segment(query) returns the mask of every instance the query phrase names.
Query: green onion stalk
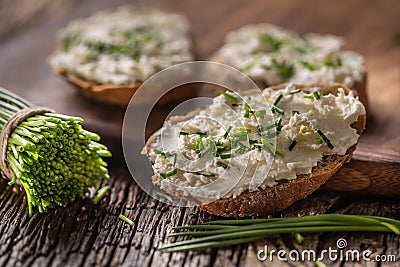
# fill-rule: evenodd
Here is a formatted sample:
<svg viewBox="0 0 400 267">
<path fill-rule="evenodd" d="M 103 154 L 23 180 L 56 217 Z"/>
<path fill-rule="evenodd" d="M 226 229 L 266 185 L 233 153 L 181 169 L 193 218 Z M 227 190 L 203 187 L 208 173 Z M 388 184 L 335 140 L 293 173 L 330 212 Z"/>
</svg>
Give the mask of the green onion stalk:
<svg viewBox="0 0 400 267">
<path fill-rule="evenodd" d="M 202 224 L 186 226 L 177 226 L 172 229 L 176 232 L 168 235 L 172 237 L 185 236 L 195 237 L 194 238 L 165 245 L 158 249 L 162 252 L 178 252 L 228 246 L 246 243 L 263 239 L 271 235 L 280 234 L 318 233 L 325 232 L 363 232 L 367 231 L 382 232 L 387 232 L 400 235 L 400 221 L 398 220 L 376 216 L 347 215 L 337 214 L 324 214 L 320 215 L 297 217 L 257 219 L 221 220 L 207 222 Z"/>
<path fill-rule="evenodd" d="M 111 154 L 107 147 L 99 143 L 100 137 L 96 134 L 83 129 L 81 125 L 84 119 L 55 113 L 47 113 L 30 116 L 19 123 L 9 136 L 6 154 L 6 161 L 13 174 L 9 183 L 11 185 L 15 183 L 21 184 L 27 194 L 28 212 L 30 217 L 33 213 L 35 207 L 40 213 L 59 206 L 64 207 L 73 202 L 78 198 L 84 198 L 90 187 L 98 187 L 103 178 L 109 179 L 107 164 L 102 157 L 110 157 Z M 5 125 L 14 114 L 23 109 L 34 106 L 19 96 L 0 87 L 0 129 L 3 129 Z"/>
</svg>

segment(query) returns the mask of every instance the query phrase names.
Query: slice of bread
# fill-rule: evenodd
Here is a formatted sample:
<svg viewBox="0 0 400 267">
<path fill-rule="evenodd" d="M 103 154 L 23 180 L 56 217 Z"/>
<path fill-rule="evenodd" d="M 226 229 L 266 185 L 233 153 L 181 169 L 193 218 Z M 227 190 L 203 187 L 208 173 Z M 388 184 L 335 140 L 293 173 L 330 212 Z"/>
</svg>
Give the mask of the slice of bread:
<svg viewBox="0 0 400 267">
<path fill-rule="evenodd" d="M 202 203 L 198 206 L 211 214 L 223 216 L 260 216 L 284 209 L 296 201 L 304 198 L 316 190 L 328 180 L 342 165 L 350 160 L 353 152 L 356 148 L 356 144 L 347 149 L 346 154 L 342 156 L 336 155 L 325 156 L 312 170 L 312 173 L 307 175 L 299 175 L 295 180 L 280 180 L 278 184 L 274 186 L 250 192 L 246 191 L 235 197 L 221 198 L 209 203 Z M 324 84 L 294 85 L 296 89 L 300 89 L 305 92 L 311 92 L 312 88 L 317 87 L 320 92 L 325 95 L 338 93 L 339 88 L 343 89 L 346 95 L 350 93 L 350 89 L 340 84 L 328 83 Z M 155 159 L 150 152 L 156 148 L 155 145 L 160 137 L 161 129 L 152 135 L 147 141 L 142 153 L 148 156 L 150 161 L 154 163 Z M 357 130 L 357 134 L 361 135 L 365 128 L 366 119 L 366 115 L 360 115 L 357 120 L 350 126 Z M 190 119 L 201 111 L 196 110 L 184 116 L 178 116 L 171 118 L 170 123 L 173 124 Z M 191 201 L 191 199 L 178 192 L 172 191 L 167 192 L 171 194 Z M 285 88 L 285 84 L 270 87 L 271 90 L 279 90 Z M 159 180 L 155 175 L 151 179 L 157 184 Z"/>
<path fill-rule="evenodd" d="M 127 5 L 112 10 L 97 12 L 88 17 L 70 21 L 67 26 L 59 32 L 58 41 L 58 47 L 48 60 L 54 72 L 73 84 L 84 96 L 103 103 L 126 107 L 130 100 L 142 83 L 159 71 L 176 64 L 192 61 L 195 56 L 189 21 L 183 15 L 163 12 L 159 10 L 131 5 Z M 160 100 L 161 104 L 179 101 L 196 95 L 196 90 L 186 90 L 178 93 L 171 92 Z M 156 92 L 149 92 L 145 94 L 162 96 Z"/>
<path fill-rule="evenodd" d="M 363 56 L 354 51 L 347 51 L 342 48 L 345 41 L 342 37 L 328 34 L 306 33 L 300 34 L 273 24 L 262 23 L 244 25 L 226 34 L 224 44 L 211 56 L 209 60 L 229 65 L 242 71 L 253 80 L 261 88 L 287 82 L 300 84 L 333 82 L 341 83 L 358 92 L 359 98 L 367 110 L 366 77 L 365 65 Z"/>
</svg>

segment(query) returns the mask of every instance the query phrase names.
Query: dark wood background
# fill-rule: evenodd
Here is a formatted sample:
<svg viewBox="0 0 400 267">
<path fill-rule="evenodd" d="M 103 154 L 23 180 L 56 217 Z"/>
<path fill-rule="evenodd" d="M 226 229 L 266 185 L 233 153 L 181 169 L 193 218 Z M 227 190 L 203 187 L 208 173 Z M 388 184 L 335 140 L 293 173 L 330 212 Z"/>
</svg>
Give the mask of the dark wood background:
<svg viewBox="0 0 400 267">
<path fill-rule="evenodd" d="M 93 103 L 80 97 L 71 86 L 52 73 L 46 61 L 55 46 L 55 33 L 72 18 L 86 16 L 97 10 L 120 5 L 129 1 L 102 1 L 0 0 L 0 85 L 22 95 L 33 102 L 49 106 L 63 113 L 84 116 L 87 127 L 98 131 L 116 154 L 111 162 L 111 180 L 104 183 L 112 185 L 111 193 L 95 207 L 88 198 L 77 202 L 65 209 L 57 209 L 45 214 L 35 214 L 31 219 L 27 218 L 24 194 L 4 181 L 0 182 L 0 266 L 233 266 L 261 266 L 254 253 L 266 243 L 270 247 L 289 249 L 315 249 L 319 251 L 335 245 L 337 238 L 346 238 L 351 249 L 371 249 L 376 254 L 393 254 L 400 260 L 400 238 L 392 234 L 358 233 L 307 234 L 302 245 L 296 244 L 292 236 L 275 236 L 254 244 L 197 252 L 161 254 L 156 250 L 161 244 L 171 241 L 166 236 L 173 226 L 207 220 L 211 217 L 195 208 L 179 208 L 160 203 L 148 196 L 137 186 L 126 168 L 119 149 L 120 124 L 122 120 L 123 110 Z M 224 34 L 246 23 L 269 22 L 301 32 L 331 33 L 343 36 L 347 39 L 346 48 L 356 50 L 365 55 L 368 74 L 368 91 L 370 106 L 367 132 L 361 139 L 354 161 L 345 168 L 342 174 L 350 177 L 355 170 L 366 175 L 373 173 L 378 178 L 386 175 L 399 176 L 400 148 L 400 19 L 398 15 L 400 4 L 398 0 L 368 1 L 359 0 L 339 1 L 317 0 L 301 1 L 289 0 L 263 1 L 259 0 L 241 1 L 237 0 L 219 1 L 184 1 L 172 0 L 160 1 L 148 0 L 137 3 L 187 15 L 192 24 L 198 59 L 207 59 L 222 43 Z M 379 215 L 400 219 L 400 201 L 395 199 L 379 198 L 372 195 L 362 196 L 355 194 L 320 190 L 304 200 L 272 216 L 287 216 L 334 212 L 352 214 Z M 397 266 L 398 263 L 333 262 L 325 261 L 326 266 Z M 313 262 L 283 263 L 275 261 L 267 266 L 314 266 Z M 136 222 L 135 226 L 131 227 L 116 218 L 121 212 Z M 154 129 L 160 126 L 160 119 L 150 126 Z"/>
</svg>

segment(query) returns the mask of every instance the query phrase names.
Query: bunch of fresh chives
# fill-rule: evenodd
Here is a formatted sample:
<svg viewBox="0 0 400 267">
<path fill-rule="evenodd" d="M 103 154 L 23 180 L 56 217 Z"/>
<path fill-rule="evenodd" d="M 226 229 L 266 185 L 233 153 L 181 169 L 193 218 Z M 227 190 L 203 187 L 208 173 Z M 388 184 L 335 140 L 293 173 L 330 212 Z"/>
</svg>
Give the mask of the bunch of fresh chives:
<svg viewBox="0 0 400 267">
<path fill-rule="evenodd" d="M 173 228 L 176 232 L 168 236 L 189 236 L 198 238 L 174 243 L 163 246 L 159 250 L 163 252 L 176 252 L 192 250 L 196 250 L 241 244 L 266 238 L 271 235 L 278 234 L 306 233 L 317 232 L 373 231 L 382 232 L 392 232 L 400 236 L 400 221 L 388 218 L 373 216 L 330 214 L 321 215 L 297 217 L 258 219 L 225 220 L 213 221 L 203 224 L 188 226 L 180 226 Z"/>
<path fill-rule="evenodd" d="M 13 177 L 6 177 L 13 180 L 9 184 L 17 182 L 22 185 L 26 193 L 30 217 L 33 213 L 33 206 L 41 212 L 59 206 L 66 206 L 78 198 L 83 198 L 90 187 L 97 187 L 103 178 L 109 178 L 106 162 L 101 157 L 110 157 L 111 155 L 106 146 L 99 143 L 100 137 L 96 134 L 84 130 L 81 125 L 83 119 L 54 113 L 45 113 L 27 118 L 16 127 L 9 137 L 7 151 L 7 161 L 14 175 Z M 2 129 L 9 119 L 17 112 L 33 105 L 22 98 L 0 87 L 0 129 Z"/>
</svg>

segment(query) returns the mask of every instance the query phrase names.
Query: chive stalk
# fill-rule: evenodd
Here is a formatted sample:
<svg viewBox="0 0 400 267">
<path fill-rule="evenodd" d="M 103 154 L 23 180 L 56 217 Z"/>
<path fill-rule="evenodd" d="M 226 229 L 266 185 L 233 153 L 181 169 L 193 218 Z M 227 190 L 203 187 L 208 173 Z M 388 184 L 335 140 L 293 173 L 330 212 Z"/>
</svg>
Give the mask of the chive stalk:
<svg viewBox="0 0 400 267">
<path fill-rule="evenodd" d="M 120 219 L 131 226 L 131 227 L 134 226 L 134 222 L 130 219 L 122 214 L 119 214 L 118 217 Z"/>
<path fill-rule="evenodd" d="M 388 218 L 373 216 L 350 215 L 334 214 L 323 214 L 312 216 L 262 219 L 217 220 L 197 225 L 173 227 L 175 232 L 168 236 L 190 236 L 195 238 L 166 245 L 158 249 L 162 252 L 172 252 L 196 250 L 218 247 L 222 247 L 250 242 L 263 239 L 271 235 L 280 234 L 294 234 L 297 242 L 301 244 L 304 238 L 300 233 L 339 232 L 363 232 L 367 231 L 388 232 L 400 235 L 400 221 Z"/>
<path fill-rule="evenodd" d="M 108 186 L 105 186 L 98 190 L 96 196 L 93 198 L 92 203 L 96 205 L 98 202 L 104 198 L 110 189 L 110 186 L 106 185 Z"/>
</svg>

